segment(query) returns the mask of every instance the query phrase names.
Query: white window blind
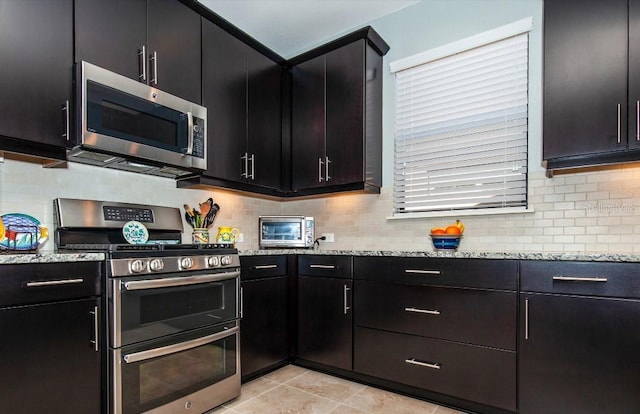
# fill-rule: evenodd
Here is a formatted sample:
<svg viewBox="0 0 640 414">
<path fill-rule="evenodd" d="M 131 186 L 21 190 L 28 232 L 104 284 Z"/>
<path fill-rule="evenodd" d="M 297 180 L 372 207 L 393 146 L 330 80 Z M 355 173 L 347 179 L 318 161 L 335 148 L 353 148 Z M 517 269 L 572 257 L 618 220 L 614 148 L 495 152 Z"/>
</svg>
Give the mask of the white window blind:
<svg viewBox="0 0 640 414">
<path fill-rule="evenodd" d="M 394 198 L 394 214 L 491 208 L 527 207 L 528 66 L 528 33 L 509 37 L 396 72 Z"/>
</svg>

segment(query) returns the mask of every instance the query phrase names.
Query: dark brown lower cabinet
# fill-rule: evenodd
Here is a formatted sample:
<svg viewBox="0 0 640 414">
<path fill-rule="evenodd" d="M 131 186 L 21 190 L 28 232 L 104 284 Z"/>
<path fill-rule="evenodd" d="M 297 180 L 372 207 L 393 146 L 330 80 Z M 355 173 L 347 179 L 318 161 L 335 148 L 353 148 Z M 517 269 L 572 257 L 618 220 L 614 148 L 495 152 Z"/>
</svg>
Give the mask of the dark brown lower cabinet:
<svg viewBox="0 0 640 414">
<path fill-rule="evenodd" d="M 640 413 L 640 318 L 640 300 L 620 299 L 532 293 L 522 293 L 520 303 L 521 313 L 519 359 L 519 412 L 523 414 L 555 414 L 578 413 L 582 414 L 621 413 Z"/>
<path fill-rule="evenodd" d="M 354 370 L 357 372 L 420 388 L 495 407 L 515 411 L 516 403 L 516 351 L 507 351 L 449 341 L 391 332 L 361 327 L 356 327 L 354 334 Z"/>
</svg>

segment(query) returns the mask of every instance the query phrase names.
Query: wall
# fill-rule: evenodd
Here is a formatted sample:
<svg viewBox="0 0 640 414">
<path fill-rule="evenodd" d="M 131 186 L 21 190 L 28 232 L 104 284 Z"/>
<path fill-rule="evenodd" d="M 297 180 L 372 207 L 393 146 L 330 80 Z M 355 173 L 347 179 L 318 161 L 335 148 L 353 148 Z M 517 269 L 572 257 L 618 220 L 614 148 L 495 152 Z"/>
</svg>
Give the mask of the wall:
<svg viewBox="0 0 640 414">
<path fill-rule="evenodd" d="M 257 216 L 263 214 L 302 214 L 316 216 L 317 233 L 335 233 L 335 243 L 323 243 L 322 249 L 395 250 L 432 250 L 427 235 L 430 228 L 454 221 L 457 217 L 402 220 L 388 220 L 392 213 L 393 111 L 393 78 L 388 71 L 389 62 L 530 16 L 534 18 L 534 28 L 530 36 L 531 57 L 530 62 L 529 203 L 533 213 L 460 217 L 467 227 L 460 249 L 468 251 L 519 252 L 601 252 L 640 253 L 640 204 L 640 167 L 630 165 L 582 172 L 546 178 L 541 167 L 542 0 L 424 0 L 420 3 L 370 23 L 392 47 L 385 59 L 384 98 L 384 175 L 382 192 L 378 195 L 346 194 L 315 199 L 279 202 L 222 191 L 178 190 L 172 180 L 71 164 L 65 169 L 44 169 L 36 164 L 8 159 L 0 164 L 0 213 L 23 212 L 34 216 L 53 230 L 52 201 L 56 196 L 145 203 L 180 207 L 185 203 L 195 206 L 210 196 L 223 208 L 214 226 L 231 224 L 240 228 L 246 240 L 237 246 L 241 249 L 257 249 Z M 187 227 L 182 241 L 191 239 Z M 50 240 L 43 249 L 54 250 Z"/>
</svg>

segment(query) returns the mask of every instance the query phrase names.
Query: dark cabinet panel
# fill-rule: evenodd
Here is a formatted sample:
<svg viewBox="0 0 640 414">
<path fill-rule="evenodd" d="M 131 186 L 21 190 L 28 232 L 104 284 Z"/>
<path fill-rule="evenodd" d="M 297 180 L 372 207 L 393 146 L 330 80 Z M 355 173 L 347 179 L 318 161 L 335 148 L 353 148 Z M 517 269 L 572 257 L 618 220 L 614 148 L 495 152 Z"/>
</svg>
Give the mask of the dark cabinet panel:
<svg viewBox="0 0 640 414">
<path fill-rule="evenodd" d="M 101 414 L 101 388 L 100 353 L 95 351 L 91 342 L 94 337 L 94 309 L 99 306 L 98 298 L 72 301 L 0 309 L 0 324 L 3 334 L 0 343 L 0 353 L 5 356 L 0 359 L 0 410 L 7 413 L 22 414 L 31 414 L 37 412 L 47 412 L 89 414 Z"/>
<path fill-rule="evenodd" d="M 69 0 L 0 0 L 0 91 L 0 136 L 61 148 L 57 153 L 56 158 L 64 158 L 64 148 L 68 143 L 64 136 L 66 129 L 66 114 L 62 108 L 72 97 L 73 53 L 73 2 Z M 29 152 L 39 156 L 41 150 L 25 143 L 24 148 Z M 1 150 L 12 150 L 8 145 L 9 140 L 2 138 Z"/>
<path fill-rule="evenodd" d="M 357 311 L 355 315 L 355 325 L 455 341 L 511 350 L 516 350 L 517 296 L 516 292 L 499 292 L 486 290 L 391 284 L 356 280 L 354 306 Z"/>
<path fill-rule="evenodd" d="M 420 337 L 359 327 L 355 327 L 354 337 L 354 371 L 421 388 L 475 402 L 512 411 L 516 410 L 516 353 L 460 343 Z"/>
<path fill-rule="evenodd" d="M 351 280 L 323 277 L 298 275 L 298 331 L 297 356 L 303 359 L 346 370 L 352 370 L 352 327 L 351 292 L 352 284 Z"/>
<path fill-rule="evenodd" d="M 629 0 L 628 8 L 629 12 L 628 25 L 629 33 L 628 44 L 629 48 L 628 95 L 628 145 L 630 149 L 640 149 L 640 76 L 637 69 L 640 68 L 640 1 L 636 0 Z"/>
<path fill-rule="evenodd" d="M 640 387 L 640 355 L 637 351 L 640 347 L 640 301 L 557 295 L 527 293 L 521 295 L 521 313 L 519 357 L 519 412 L 523 414 L 605 413 L 625 413 L 640 412 L 640 395 L 636 392 Z"/>
</svg>

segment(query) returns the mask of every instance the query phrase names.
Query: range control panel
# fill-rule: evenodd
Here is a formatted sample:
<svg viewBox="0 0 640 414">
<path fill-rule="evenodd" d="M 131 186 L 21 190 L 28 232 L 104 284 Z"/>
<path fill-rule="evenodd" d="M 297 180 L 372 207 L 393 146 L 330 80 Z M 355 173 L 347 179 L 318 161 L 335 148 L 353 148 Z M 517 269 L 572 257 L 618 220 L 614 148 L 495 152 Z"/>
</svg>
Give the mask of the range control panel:
<svg viewBox="0 0 640 414">
<path fill-rule="evenodd" d="M 135 220 L 144 223 L 154 223 L 153 210 L 146 208 L 135 208 L 115 206 L 103 206 L 104 219 L 108 221 L 130 221 Z"/>
</svg>

